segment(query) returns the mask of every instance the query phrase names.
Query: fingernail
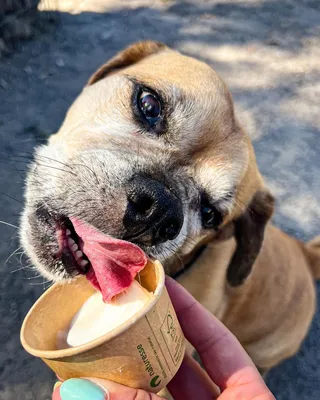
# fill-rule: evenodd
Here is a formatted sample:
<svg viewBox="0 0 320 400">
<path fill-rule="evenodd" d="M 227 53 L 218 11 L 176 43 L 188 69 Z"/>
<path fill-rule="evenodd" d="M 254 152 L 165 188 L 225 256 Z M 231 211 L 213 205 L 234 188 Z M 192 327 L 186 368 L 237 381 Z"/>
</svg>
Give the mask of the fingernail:
<svg viewBox="0 0 320 400">
<path fill-rule="evenodd" d="M 105 400 L 109 398 L 108 393 L 101 387 L 87 379 L 82 379 L 72 378 L 62 383 L 60 387 L 60 396 L 62 400 Z"/>
<path fill-rule="evenodd" d="M 54 386 L 53 390 L 56 390 L 61 384 L 62 386 L 62 382 L 58 381 L 54 384 Z"/>
</svg>

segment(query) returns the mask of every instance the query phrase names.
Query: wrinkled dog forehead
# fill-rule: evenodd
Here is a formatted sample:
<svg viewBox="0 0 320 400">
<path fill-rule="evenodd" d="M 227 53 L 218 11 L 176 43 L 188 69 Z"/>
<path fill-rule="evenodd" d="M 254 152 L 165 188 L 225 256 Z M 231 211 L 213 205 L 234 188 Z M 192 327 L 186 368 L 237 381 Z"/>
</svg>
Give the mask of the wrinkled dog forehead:
<svg viewBox="0 0 320 400">
<path fill-rule="evenodd" d="M 51 141 L 58 141 L 66 143 L 65 151 L 70 153 L 84 148 L 100 146 L 108 146 L 113 137 L 125 141 L 136 141 L 138 135 L 142 135 L 144 146 L 152 145 L 154 148 L 168 143 L 181 153 L 193 153 L 217 142 L 233 129 L 234 121 L 232 99 L 225 85 L 213 70 L 205 64 L 171 50 L 167 50 L 157 54 L 152 55 L 135 64 L 114 73 L 85 88 L 71 107 L 61 128 Z M 167 129 L 158 137 L 147 134 L 137 122 L 133 113 L 133 97 L 137 85 L 149 88 L 162 97 Z M 67 147 L 72 142 L 72 148 Z"/>
</svg>

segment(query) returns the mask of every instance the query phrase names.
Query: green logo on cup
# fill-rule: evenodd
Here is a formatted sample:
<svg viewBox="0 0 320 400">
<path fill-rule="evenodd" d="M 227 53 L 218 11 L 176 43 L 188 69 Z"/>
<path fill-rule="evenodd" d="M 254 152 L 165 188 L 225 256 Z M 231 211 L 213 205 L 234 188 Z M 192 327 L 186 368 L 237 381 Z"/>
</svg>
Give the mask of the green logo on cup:
<svg viewBox="0 0 320 400">
<path fill-rule="evenodd" d="M 157 381 L 159 378 L 159 377 L 157 374 L 156 376 L 152 378 L 150 382 L 150 386 L 154 388 L 158 386 L 161 382 L 161 380 Z"/>
</svg>

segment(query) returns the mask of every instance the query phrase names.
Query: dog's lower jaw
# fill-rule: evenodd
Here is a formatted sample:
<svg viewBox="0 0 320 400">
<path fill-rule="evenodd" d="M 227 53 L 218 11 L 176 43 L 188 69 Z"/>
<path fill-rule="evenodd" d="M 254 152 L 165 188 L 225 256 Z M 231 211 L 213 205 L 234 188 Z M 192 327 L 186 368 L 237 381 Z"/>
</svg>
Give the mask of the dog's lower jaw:
<svg viewBox="0 0 320 400">
<path fill-rule="evenodd" d="M 20 225 L 20 242 L 31 262 L 41 274 L 44 277 L 51 281 L 69 281 L 81 273 L 80 268 L 74 268 L 71 261 L 68 263 L 64 262 L 68 256 L 67 251 L 60 245 L 56 234 L 56 230 L 54 226 L 41 224 L 36 218 L 32 207 L 26 207 L 22 215 Z"/>
</svg>

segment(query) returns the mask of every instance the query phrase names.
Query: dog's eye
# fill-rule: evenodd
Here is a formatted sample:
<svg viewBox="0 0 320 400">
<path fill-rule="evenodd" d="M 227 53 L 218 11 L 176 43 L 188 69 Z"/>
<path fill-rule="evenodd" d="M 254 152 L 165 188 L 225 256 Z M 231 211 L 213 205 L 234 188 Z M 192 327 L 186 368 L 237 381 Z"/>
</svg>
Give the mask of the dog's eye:
<svg viewBox="0 0 320 400">
<path fill-rule="evenodd" d="M 205 228 L 211 228 L 215 226 L 215 216 L 214 209 L 209 206 L 203 206 L 202 209 L 202 218 L 203 224 Z"/>
<path fill-rule="evenodd" d="M 144 116 L 151 125 L 155 125 L 159 119 L 161 114 L 161 106 L 160 102 L 156 97 L 156 96 L 147 91 L 143 91 L 139 96 L 138 102 L 139 106 L 140 109 Z"/>
<path fill-rule="evenodd" d="M 201 208 L 202 224 L 205 229 L 212 229 L 216 228 L 220 225 L 222 221 L 222 217 L 220 212 L 205 199 L 202 200 Z"/>
</svg>

